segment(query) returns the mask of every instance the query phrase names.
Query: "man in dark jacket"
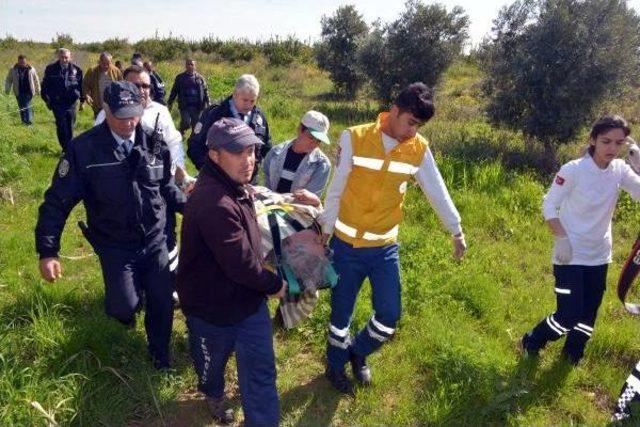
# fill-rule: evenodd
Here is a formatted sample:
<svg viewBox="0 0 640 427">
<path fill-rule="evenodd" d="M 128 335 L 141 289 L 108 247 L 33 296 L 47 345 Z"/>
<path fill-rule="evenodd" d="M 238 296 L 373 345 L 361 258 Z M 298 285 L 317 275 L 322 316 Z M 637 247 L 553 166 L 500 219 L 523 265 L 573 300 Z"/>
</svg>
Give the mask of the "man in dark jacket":
<svg viewBox="0 0 640 427">
<path fill-rule="evenodd" d="M 181 117 L 179 129 L 182 134 L 189 128 L 193 129 L 199 118 L 201 113 L 209 104 L 209 96 L 205 78 L 196 71 L 196 61 L 188 58 L 185 62 L 185 72 L 178 74 L 175 79 L 167 104 L 170 111 L 176 96 L 178 99 L 178 105 Z"/>
<path fill-rule="evenodd" d="M 170 367 L 169 346 L 173 316 L 172 289 L 165 235 L 166 204 L 181 212 L 185 201 L 184 196 L 174 184 L 171 171 L 172 163 L 170 153 L 163 141 L 145 134 L 139 122 L 143 112 L 139 91 L 133 83 L 120 81 L 110 83 L 104 94 L 106 121 L 71 140 L 58 166 L 51 185 L 40 208 L 35 234 L 37 251 L 40 257 L 40 273 L 45 280 L 52 282 L 61 277 L 61 265 L 59 260 L 60 240 L 65 223 L 74 206 L 83 200 L 88 224 L 79 223 L 84 234 L 98 256 L 102 269 L 105 286 L 105 308 L 107 314 L 128 326 L 135 325 L 135 315 L 141 302 L 141 292 L 145 293 L 146 309 L 145 324 L 148 340 L 148 349 L 157 369 Z"/>
<path fill-rule="evenodd" d="M 260 89 L 258 81 L 254 75 L 246 74 L 241 76 L 236 82 L 233 94 L 224 100 L 221 104 L 213 106 L 203 112 L 188 141 L 188 149 L 187 153 L 197 169 L 201 168 L 207 156 L 208 150 L 206 144 L 207 133 L 212 124 L 223 117 L 233 117 L 242 120 L 249 125 L 256 135 L 262 142 L 261 148 L 256 149 L 256 167 L 251 181 L 254 183 L 262 161 L 270 150 L 272 146 L 268 123 L 264 113 L 256 104 Z"/>
<path fill-rule="evenodd" d="M 83 103 L 85 100 L 83 89 L 83 73 L 81 68 L 71 62 L 71 54 L 69 50 L 61 47 L 57 52 L 58 57 L 57 61 L 48 65 L 45 70 L 41 90 L 41 96 L 47 107 L 53 112 L 55 119 L 58 140 L 63 150 L 65 149 L 67 144 L 73 137 L 73 129 L 76 119 L 76 111 L 78 100 Z"/>
<path fill-rule="evenodd" d="M 144 69 L 146 69 L 149 74 L 151 82 L 151 94 L 152 100 L 163 105 L 167 105 L 164 100 L 165 92 L 165 86 L 163 80 L 157 72 L 152 61 L 145 61 L 143 64 Z"/>
<path fill-rule="evenodd" d="M 266 301 L 267 296 L 282 298 L 286 291 L 286 283 L 275 274 L 263 267 L 261 240 L 252 199 L 247 188 L 255 165 L 254 150 L 262 143 L 241 119 L 223 118 L 212 125 L 207 137 L 208 154 L 200 171 L 199 178 L 186 206 L 184 214 L 177 287 L 182 309 L 187 319 L 192 357 L 199 380 L 199 389 L 205 394 L 214 418 L 225 424 L 233 421 L 233 414 L 224 407 L 224 374 L 226 363 L 232 352 L 236 352 L 239 383 L 246 426 L 271 426 L 279 423 L 279 405 L 275 381 L 276 376 L 271 324 Z"/>
</svg>

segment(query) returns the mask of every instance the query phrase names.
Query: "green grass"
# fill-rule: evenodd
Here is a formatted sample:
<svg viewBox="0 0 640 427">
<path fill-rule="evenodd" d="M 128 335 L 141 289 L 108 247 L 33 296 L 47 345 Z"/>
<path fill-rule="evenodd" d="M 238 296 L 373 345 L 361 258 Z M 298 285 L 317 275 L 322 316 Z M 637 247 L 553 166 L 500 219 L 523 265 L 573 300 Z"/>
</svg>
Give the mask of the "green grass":
<svg viewBox="0 0 640 427">
<path fill-rule="evenodd" d="M 482 118 L 478 71 L 471 63 L 454 63 L 437 92 L 437 117 L 422 130 L 431 141 L 442 173 L 461 214 L 470 249 L 463 263 L 453 262 L 451 241 L 416 186 L 409 189 L 400 239 L 403 286 L 403 317 L 393 340 L 370 359 L 375 383 L 370 389 L 359 389 L 355 399 L 335 395 L 322 376 L 329 307 L 326 292 L 311 318 L 294 331 L 275 333 L 283 425 L 605 425 L 621 385 L 640 355 L 636 321 L 624 313 L 613 292 L 619 269 L 636 235 L 637 205 L 623 196 L 614 226 L 615 252 L 602 311 L 582 365 L 572 370 L 557 362 L 560 345 L 550 345 L 537 365 L 522 363 L 515 347 L 520 336 L 554 308 L 550 255 L 552 240 L 540 214 L 541 199 L 550 178 L 536 172 L 536 151 L 527 150 L 522 135 L 490 127 Z M 172 345 L 176 369 L 170 374 L 155 373 L 146 357 L 144 330 L 126 330 L 102 313 L 103 285 L 97 261 L 74 223 L 85 214 L 80 206 L 73 213 L 65 230 L 62 248 L 64 277 L 50 285 L 40 280 L 32 236 L 38 208 L 60 155 L 52 117 L 39 99 L 35 103 L 35 127 L 20 126 L 14 96 L 0 96 L 0 187 L 13 191 L 14 203 L 0 199 L 0 425 L 46 425 L 47 419 L 31 403 L 36 402 L 61 425 L 208 425 L 211 421 L 195 388 L 196 380 L 189 359 L 183 316 L 176 315 Z M 238 74 L 255 72 L 263 87 L 259 103 L 267 113 L 276 143 L 293 137 L 300 115 L 312 108 L 325 112 L 332 121 L 331 136 L 334 141 L 346 126 L 374 119 L 379 105 L 364 98 L 349 103 L 330 97 L 331 83 L 324 74 L 306 65 L 270 69 L 264 60 L 232 65 L 199 61 L 200 71 L 207 77 L 213 98 L 228 95 Z M 354 317 L 354 327 L 362 327 L 370 316 L 370 291 L 364 285 Z M 182 63 L 158 63 L 158 69 L 170 86 Z M 40 72 L 51 56 L 49 51 L 27 51 Z M 92 113 L 88 109 L 79 114 L 78 132 L 91 126 Z M 228 368 L 229 391 L 239 406 L 233 365 Z M 18 52 L 0 52 L 2 70 L 10 66 Z M 82 67 L 95 61 L 97 55 L 78 53 Z M 567 157 L 580 150 L 575 144 L 565 149 Z"/>
</svg>

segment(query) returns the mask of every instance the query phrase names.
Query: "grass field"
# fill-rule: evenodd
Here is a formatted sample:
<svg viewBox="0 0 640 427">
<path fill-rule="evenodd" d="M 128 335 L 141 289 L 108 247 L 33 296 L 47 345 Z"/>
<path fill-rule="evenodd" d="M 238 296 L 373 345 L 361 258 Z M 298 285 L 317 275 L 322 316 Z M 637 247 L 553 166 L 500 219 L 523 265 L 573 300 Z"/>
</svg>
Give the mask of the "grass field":
<svg viewBox="0 0 640 427">
<path fill-rule="evenodd" d="M 605 425 L 623 381 L 640 355 L 637 320 L 625 314 L 613 291 L 618 273 L 638 230 L 637 205 L 624 196 L 616 213 L 614 260 L 601 313 L 583 363 L 575 370 L 557 361 L 560 345 L 550 345 L 538 364 L 522 363 L 516 347 L 521 334 L 555 308 L 550 259 L 552 240 L 540 213 L 541 198 L 551 177 L 536 173 L 537 152 L 526 149 L 522 134 L 492 128 L 483 120 L 479 83 L 481 76 L 474 64 L 459 62 L 450 68 L 437 91 L 437 115 L 422 131 L 431 141 L 442 173 L 462 216 L 470 251 L 462 263 L 453 262 L 451 241 L 416 185 L 409 190 L 400 238 L 403 281 L 403 316 L 395 339 L 370 359 L 375 384 L 350 398 L 335 394 L 323 377 L 325 335 L 329 310 L 326 293 L 312 317 L 295 331 L 275 333 L 283 426 L 364 425 Z M 183 316 L 176 316 L 172 345 L 176 368 L 168 374 L 154 371 L 146 357 L 144 330 L 126 330 L 102 313 L 103 286 L 97 261 L 74 223 L 85 214 L 79 206 L 68 220 L 62 247 L 63 279 L 52 285 L 40 280 L 32 236 L 38 208 L 60 155 L 52 115 L 38 98 L 35 103 L 35 127 L 21 127 L 14 96 L 0 96 L 0 186 L 4 197 L 0 201 L 0 426 L 47 425 L 211 425 L 189 360 Z M 198 67 L 207 78 L 212 95 L 217 98 L 229 93 L 236 77 L 243 72 L 255 73 L 264 87 L 259 102 L 268 116 L 275 143 L 293 137 L 299 117 L 311 107 L 327 113 L 332 122 L 331 135 L 334 141 L 346 126 L 373 120 L 379 105 L 364 98 L 349 102 L 333 99 L 328 77 L 309 65 L 270 69 L 261 59 L 247 64 L 209 64 L 203 56 Z M 370 317 L 369 292 L 365 286 L 359 300 L 353 326 L 361 327 Z M 36 48 L 27 52 L 41 74 L 52 53 Z M 182 67 L 178 62 L 157 64 L 160 73 L 169 84 Z M 0 51 L 0 69 L 4 74 L 19 52 Z M 91 110 L 80 112 L 77 132 L 91 127 Z M 228 371 L 230 393 L 239 407 L 232 365 Z M 81 53 L 76 56 L 83 69 L 97 57 Z M 560 150 L 565 160 L 579 151 L 578 144 Z"/>
</svg>

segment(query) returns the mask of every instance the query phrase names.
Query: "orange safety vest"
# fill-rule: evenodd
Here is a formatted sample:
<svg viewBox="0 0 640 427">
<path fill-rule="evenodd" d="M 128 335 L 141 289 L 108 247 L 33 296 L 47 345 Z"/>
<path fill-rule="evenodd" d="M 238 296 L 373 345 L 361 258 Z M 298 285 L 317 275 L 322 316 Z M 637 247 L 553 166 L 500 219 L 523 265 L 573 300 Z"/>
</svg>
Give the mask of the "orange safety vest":
<svg viewBox="0 0 640 427">
<path fill-rule="evenodd" d="M 342 240 L 356 247 L 379 247 L 393 243 L 397 240 L 399 224 L 403 218 L 402 206 L 409 178 L 417 172 L 429 144 L 420 134 L 399 143 L 387 155 L 385 153 L 380 126 L 388 113 L 381 113 L 376 122 L 350 128 L 353 154 L 351 171 L 341 198 L 338 217 L 335 224 L 335 234 Z"/>
</svg>

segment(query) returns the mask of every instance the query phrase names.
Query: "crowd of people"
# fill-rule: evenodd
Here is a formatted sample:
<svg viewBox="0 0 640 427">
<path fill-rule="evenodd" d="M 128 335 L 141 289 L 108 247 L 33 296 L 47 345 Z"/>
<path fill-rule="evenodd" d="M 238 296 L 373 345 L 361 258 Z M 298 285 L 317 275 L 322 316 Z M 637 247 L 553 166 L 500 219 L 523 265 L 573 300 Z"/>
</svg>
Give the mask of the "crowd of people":
<svg viewBox="0 0 640 427">
<path fill-rule="evenodd" d="M 71 61 L 69 49 L 58 49 L 58 60 L 46 67 L 43 83 L 22 54 L 8 73 L 6 90 L 14 89 L 25 125 L 34 123 L 30 100 L 38 92 L 54 115 L 62 155 L 40 208 L 35 233 L 41 276 L 50 283 L 61 277 L 60 238 L 71 209 L 82 201 L 86 210 L 86 221 L 78 224 L 99 258 L 104 282 L 106 314 L 128 327 L 135 327 L 137 314 L 143 307 L 149 354 L 156 369 L 171 368 L 170 340 L 176 299 L 185 315 L 198 386 L 217 422 L 230 423 L 235 419 L 225 400 L 225 366 L 235 351 L 245 425 L 278 425 L 280 418 L 272 328 L 267 298 L 284 299 L 289 294 L 286 277 L 265 264 L 254 202 L 254 187 L 262 169 L 265 187 L 277 193 L 290 193 L 297 203 L 323 207 L 317 241 L 330 249 L 338 280 L 331 292 L 325 377 L 338 392 L 353 395 L 355 385 L 367 387 L 374 379 L 367 359 L 394 335 L 401 315 L 401 284 L 398 234 L 408 182 L 414 178 L 451 237 L 454 258 L 462 259 L 467 247 L 459 214 L 442 179 L 427 140 L 417 131 L 436 114 L 432 91 L 421 82 L 402 88 L 389 109 L 370 123 L 349 127 L 340 134 L 332 182 L 331 162 L 321 149 L 330 145 L 328 116 L 312 109 L 303 115 L 292 139 L 272 147 L 267 116 L 256 104 L 261 90 L 255 75 L 240 75 L 230 96 L 218 103 L 210 101 L 205 78 L 196 71 L 196 60 L 186 59 L 184 72 L 176 76 L 166 106 L 164 84 L 150 62 L 135 54 L 126 70 L 113 65 L 110 53 L 101 53 L 98 64 L 85 73 Z M 544 199 L 543 214 L 555 239 L 552 259 L 558 308 L 522 338 L 523 357 L 536 357 L 548 342 L 567 336 L 562 355 L 572 364 L 578 364 L 593 333 L 611 257 L 611 220 L 621 187 L 640 201 L 640 178 L 618 155 L 631 131 L 623 117 L 606 115 L 593 125 L 586 155 L 561 167 Z M 351 334 L 352 313 L 365 278 L 370 282 L 373 314 L 361 330 Z M 96 126 L 74 138 L 72 134 L 78 102 L 92 106 Z M 626 403 L 615 412 L 618 419 L 629 415 L 629 401 L 638 400 L 640 388 L 625 388 Z M 177 130 L 169 112 L 177 97 L 181 121 Z M 187 173 L 186 156 L 199 172 L 196 180 Z M 183 215 L 180 239 L 176 232 L 176 214 Z M 191 130 L 185 157 L 182 139 Z"/>
</svg>

